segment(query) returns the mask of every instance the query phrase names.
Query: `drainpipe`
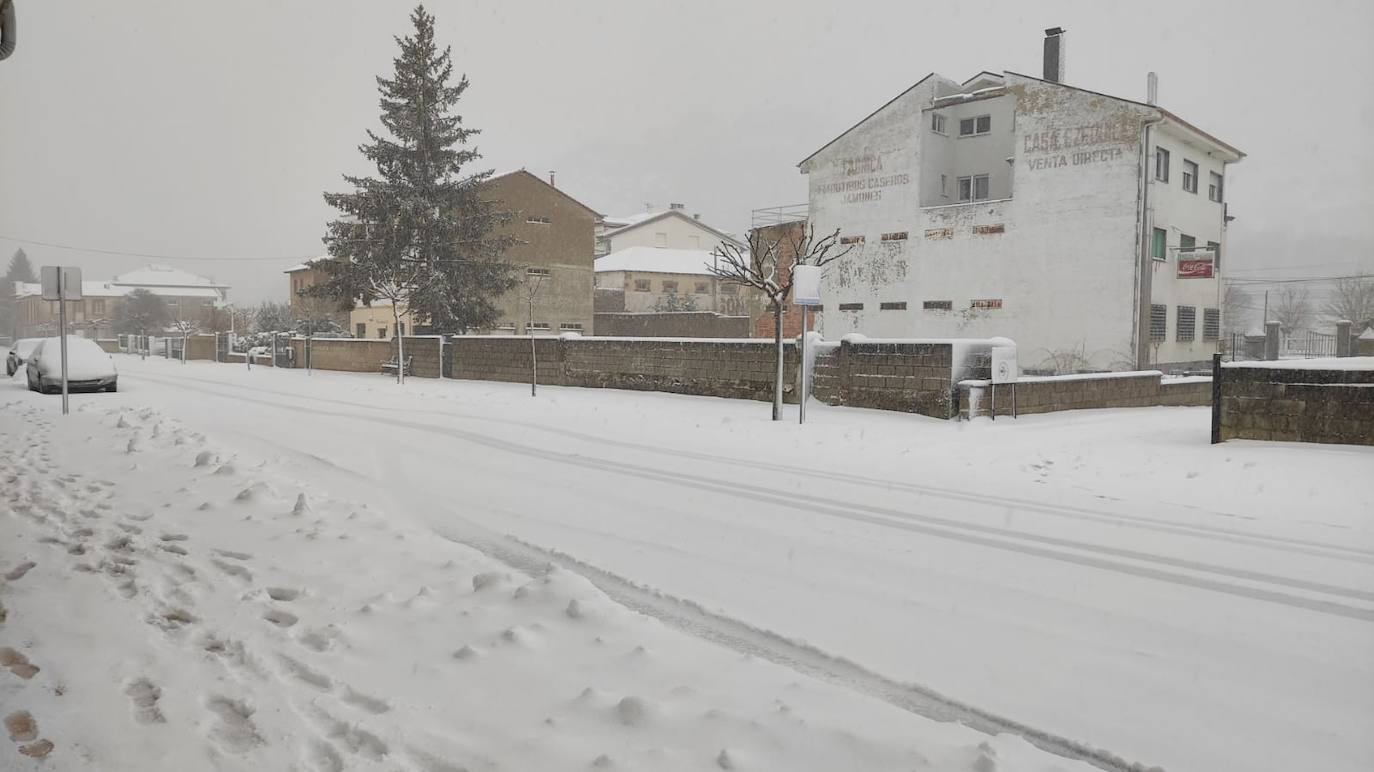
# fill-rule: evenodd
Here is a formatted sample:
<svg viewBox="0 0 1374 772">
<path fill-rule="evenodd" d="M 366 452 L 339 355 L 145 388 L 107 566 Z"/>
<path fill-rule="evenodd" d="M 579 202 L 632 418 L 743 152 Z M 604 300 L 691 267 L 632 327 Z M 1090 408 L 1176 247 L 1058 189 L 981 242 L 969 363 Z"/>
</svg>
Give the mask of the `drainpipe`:
<svg viewBox="0 0 1374 772">
<path fill-rule="evenodd" d="M 1150 365 L 1149 312 L 1150 308 L 1153 267 L 1153 259 L 1151 254 L 1153 221 L 1149 193 L 1151 183 L 1150 154 L 1153 127 L 1165 120 L 1161 116 L 1144 121 L 1142 135 L 1140 181 L 1138 192 L 1139 207 L 1137 224 L 1139 251 L 1135 285 L 1136 321 L 1133 337 L 1136 370 L 1146 370 Z"/>
</svg>

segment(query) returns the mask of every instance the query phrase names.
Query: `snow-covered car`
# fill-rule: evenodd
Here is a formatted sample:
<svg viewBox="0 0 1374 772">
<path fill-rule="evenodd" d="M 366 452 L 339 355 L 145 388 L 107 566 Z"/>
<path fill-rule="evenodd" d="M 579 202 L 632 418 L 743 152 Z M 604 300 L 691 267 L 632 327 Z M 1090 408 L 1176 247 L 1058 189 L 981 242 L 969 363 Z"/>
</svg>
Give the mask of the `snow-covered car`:
<svg viewBox="0 0 1374 772">
<path fill-rule="evenodd" d="M 117 373 L 113 358 L 92 340 L 69 335 L 67 339 L 67 374 L 68 391 L 117 391 Z M 61 350 L 61 339 L 55 337 L 44 339 L 33 349 L 26 362 L 28 386 L 30 390 L 48 393 L 61 390 L 62 379 Z"/>
<path fill-rule="evenodd" d="M 6 359 L 6 376 L 13 376 L 24 363 L 33 350 L 43 339 L 39 338 L 24 338 L 15 341 L 9 350 Z"/>
<path fill-rule="evenodd" d="M 271 348 L 264 346 L 255 346 L 248 350 L 247 355 L 256 359 L 262 357 L 268 357 L 271 353 Z"/>
</svg>

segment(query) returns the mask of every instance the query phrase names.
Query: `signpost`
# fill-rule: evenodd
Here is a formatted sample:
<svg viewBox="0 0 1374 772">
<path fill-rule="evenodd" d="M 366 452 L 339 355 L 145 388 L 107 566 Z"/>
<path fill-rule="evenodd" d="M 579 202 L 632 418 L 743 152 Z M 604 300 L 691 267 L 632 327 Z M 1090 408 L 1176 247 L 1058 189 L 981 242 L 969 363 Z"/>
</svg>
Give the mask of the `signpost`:
<svg viewBox="0 0 1374 772">
<path fill-rule="evenodd" d="M 75 267 L 43 266 L 41 270 L 41 296 L 43 300 L 57 301 L 59 312 L 59 330 L 61 375 L 62 411 L 64 415 L 69 413 L 67 333 L 66 324 L 66 301 L 83 299 L 80 269 Z"/>
<path fill-rule="evenodd" d="M 802 312 L 800 342 L 799 363 L 800 384 L 799 389 L 799 423 L 804 425 L 809 381 L 807 367 L 808 310 L 812 306 L 821 306 L 820 291 L 821 267 L 809 265 L 794 265 L 793 270 L 793 302 L 801 308 Z"/>
<path fill-rule="evenodd" d="M 995 421 L 996 407 L 996 389 L 999 384 L 1010 384 L 1012 389 L 1012 417 L 1017 418 L 1016 389 L 1016 383 L 1019 376 L 1019 371 L 1015 346 L 993 346 L 991 350 L 991 370 L 992 376 L 990 417 Z"/>
</svg>

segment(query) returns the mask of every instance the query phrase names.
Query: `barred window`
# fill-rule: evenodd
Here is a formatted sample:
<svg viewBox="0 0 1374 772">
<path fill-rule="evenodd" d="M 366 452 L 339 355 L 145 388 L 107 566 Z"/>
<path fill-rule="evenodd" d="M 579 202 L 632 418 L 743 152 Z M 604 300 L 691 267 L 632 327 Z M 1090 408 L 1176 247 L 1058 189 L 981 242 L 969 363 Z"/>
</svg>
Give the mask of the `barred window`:
<svg viewBox="0 0 1374 772">
<path fill-rule="evenodd" d="M 908 232 L 902 231 L 904 232 L 891 232 L 882 234 L 881 239 L 883 241 L 890 241 L 907 240 L 908 236 Z"/>
<path fill-rule="evenodd" d="M 852 236 L 845 236 L 841 237 L 840 242 L 841 245 L 857 244 L 861 244 L 865 243 L 865 236 L 861 235 L 856 235 Z"/>
<path fill-rule="evenodd" d="M 907 310 L 907 303 L 904 301 L 900 301 L 896 302 L 880 302 L 880 310 Z"/>
<path fill-rule="evenodd" d="M 1002 299 L 975 299 L 970 302 L 970 307 L 974 309 L 987 310 L 1001 309 L 1003 304 Z"/>
<path fill-rule="evenodd" d="M 1178 306 L 1176 312 L 1176 341 L 1181 342 L 1193 342 L 1195 338 L 1196 316 L 1196 308 L 1191 306 Z"/>
<path fill-rule="evenodd" d="M 571 331 L 580 332 L 584 329 L 584 325 L 581 323 L 565 322 L 560 324 L 560 330 L 565 331 Z"/>
<path fill-rule="evenodd" d="M 861 311 L 864 307 L 864 303 L 842 303 L 837 307 L 841 311 Z"/>
<path fill-rule="evenodd" d="M 551 270 L 547 268 L 535 267 L 529 267 L 526 272 L 529 277 L 547 277 L 551 275 Z"/>
<path fill-rule="evenodd" d="M 1207 341 L 1214 341 L 1219 339 L 1220 335 L 1220 322 L 1221 316 L 1220 309 L 1214 308 L 1205 308 L 1204 312 L 1203 339 Z"/>
<path fill-rule="evenodd" d="M 1167 305 L 1152 304 L 1150 311 L 1150 320 L 1149 331 L 1151 341 L 1162 341 L 1166 339 L 1167 327 Z"/>
<path fill-rule="evenodd" d="M 948 300 L 928 300 L 923 302 L 923 310 L 948 311 L 952 311 L 952 301 Z"/>
</svg>

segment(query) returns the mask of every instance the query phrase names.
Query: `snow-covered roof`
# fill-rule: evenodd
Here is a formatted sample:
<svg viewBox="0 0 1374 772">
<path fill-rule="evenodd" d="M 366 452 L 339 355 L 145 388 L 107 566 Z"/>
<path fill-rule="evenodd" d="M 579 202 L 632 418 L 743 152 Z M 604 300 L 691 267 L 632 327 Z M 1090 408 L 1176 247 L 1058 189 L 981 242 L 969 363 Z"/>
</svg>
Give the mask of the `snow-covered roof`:
<svg viewBox="0 0 1374 772">
<path fill-rule="evenodd" d="M 291 273 L 304 270 L 308 270 L 314 268 L 314 263 L 320 261 L 333 259 L 331 255 L 323 255 L 322 256 L 315 258 L 303 263 L 301 263 L 284 270 L 283 273 Z"/>
<path fill-rule="evenodd" d="M 111 282 L 91 281 L 82 281 L 82 297 L 95 298 L 109 298 L 122 297 L 137 289 L 145 289 L 152 294 L 164 297 L 220 298 L 221 292 L 214 287 L 183 287 L 116 285 Z M 15 282 L 15 297 L 40 296 L 42 292 L 41 283 Z"/>
<path fill-rule="evenodd" d="M 154 287 L 162 287 L 228 289 L 228 285 L 216 283 L 210 279 L 183 270 L 161 265 L 151 265 L 115 276 L 107 283 L 118 286 L 145 287 L 150 289 Z"/>
<path fill-rule="evenodd" d="M 721 239 L 740 246 L 745 244 L 731 234 L 715 228 L 695 217 L 688 215 L 681 209 L 670 209 L 661 211 L 643 213 L 621 218 L 608 218 L 603 222 L 609 229 L 603 236 L 614 237 L 627 231 L 667 217 L 676 216 Z"/>
<path fill-rule="evenodd" d="M 673 249 L 639 246 L 625 248 L 596 259 L 594 266 L 597 273 L 616 271 L 709 275 L 709 268 L 716 264 L 716 259 L 710 250 L 688 249 Z"/>
</svg>

